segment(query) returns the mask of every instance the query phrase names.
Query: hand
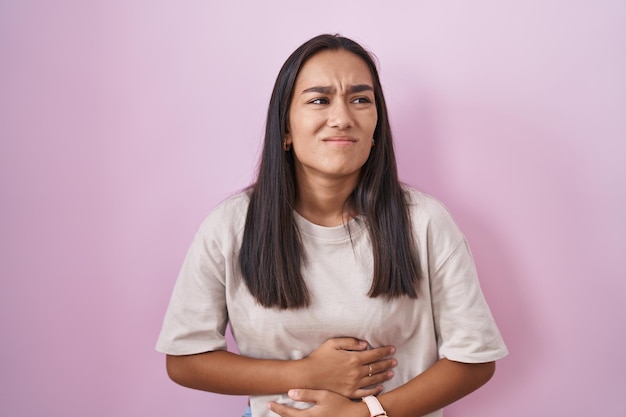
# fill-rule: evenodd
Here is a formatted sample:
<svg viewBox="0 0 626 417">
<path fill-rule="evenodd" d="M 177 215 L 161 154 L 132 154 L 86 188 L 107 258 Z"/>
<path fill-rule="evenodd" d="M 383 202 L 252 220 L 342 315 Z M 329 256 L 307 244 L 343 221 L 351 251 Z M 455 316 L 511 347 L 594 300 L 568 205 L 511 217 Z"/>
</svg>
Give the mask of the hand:
<svg viewBox="0 0 626 417">
<path fill-rule="evenodd" d="M 380 384 L 392 378 L 394 374 L 391 369 L 397 365 L 397 361 L 389 356 L 395 352 L 395 348 L 388 346 L 371 349 L 367 349 L 367 342 L 352 338 L 334 338 L 326 341 L 306 358 L 302 360 L 307 366 L 307 371 L 310 376 L 310 384 L 308 388 L 331 391 L 348 398 L 357 399 L 369 395 L 375 395 L 381 392 L 383 388 Z"/>
<path fill-rule="evenodd" d="M 274 402 L 270 402 L 268 405 L 269 409 L 282 417 L 327 417 L 331 416 L 352 417 L 365 417 L 369 416 L 369 411 L 364 403 L 360 402 L 354 402 L 336 393 L 325 390 L 295 389 L 289 391 L 289 396 L 292 400 L 304 402 L 313 403 L 313 407 L 302 410 L 292 407 Z"/>
</svg>

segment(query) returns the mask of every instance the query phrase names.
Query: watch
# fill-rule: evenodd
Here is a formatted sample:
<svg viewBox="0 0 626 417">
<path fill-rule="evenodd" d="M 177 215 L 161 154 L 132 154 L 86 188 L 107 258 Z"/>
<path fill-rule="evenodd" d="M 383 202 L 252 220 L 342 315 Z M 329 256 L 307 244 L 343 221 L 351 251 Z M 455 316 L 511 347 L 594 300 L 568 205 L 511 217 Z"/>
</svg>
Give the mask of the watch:
<svg viewBox="0 0 626 417">
<path fill-rule="evenodd" d="M 362 400 L 367 406 L 369 410 L 371 417 L 388 416 L 378 400 L 375 396 L 367 396 L 362 398 Z"/>
</svg>

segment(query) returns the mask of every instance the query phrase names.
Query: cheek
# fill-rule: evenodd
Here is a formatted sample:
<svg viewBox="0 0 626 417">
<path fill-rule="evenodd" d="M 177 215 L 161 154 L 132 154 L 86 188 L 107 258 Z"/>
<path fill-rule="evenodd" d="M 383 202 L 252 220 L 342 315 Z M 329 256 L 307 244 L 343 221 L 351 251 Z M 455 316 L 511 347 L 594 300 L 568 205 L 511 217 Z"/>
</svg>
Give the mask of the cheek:
<svg viewBox="0 0 626 417">
<path fill-rule="evenodd" d="M 315 141 L 315 139 L 320 130 L 320 124 L 312 119 L 304 120 L 299 120 L 298 123 L 292 123 L 291 126 L 290 135 L 294 143 L 298 142 L 305 145 Z"/>
<path fill-rule="evenodd" d="M 290 111 L 288 127 L 291 134 L 296 134 L 302 131 L 304 125 L 306 125 L 307 120 L 296 110 L 293 109 Z"/>
<path fill-rule="evenodd" d="M 374 108 L 373 113 L 364 118 L 362 126 L 363 126 L 366 131 L 371 133 L 372 137 L 377 125 L 378 119 L 377 114 L 377 112 Z"/>
</svg>

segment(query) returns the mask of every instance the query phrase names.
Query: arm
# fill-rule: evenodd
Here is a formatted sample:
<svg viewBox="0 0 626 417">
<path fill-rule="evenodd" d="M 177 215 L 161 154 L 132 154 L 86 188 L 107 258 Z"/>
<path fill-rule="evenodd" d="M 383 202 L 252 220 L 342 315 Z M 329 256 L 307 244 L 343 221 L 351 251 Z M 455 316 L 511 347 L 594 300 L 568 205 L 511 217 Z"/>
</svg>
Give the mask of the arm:
<svg viewBox="0 0 626 417">
<path fill-rule="evenodd" d="M 441 359 L 423 373 L 398 388 L 379 396 L 379 400 L 389 417 L 413 417 L 422 416 L 452 403 L 477 389 L 488 381 L 492 376 L 495 370 L 495 362 L 472 364 L 456 362 L 445 359 Z M 293 400 L 315 403 L 314 407 L 308 410 L 307 417 L 335 415 L 340 415 L 346 417 L 369 417 L 369 412 L 364 403 L 350 401 L 333 393 L 325 391 L 301 389 L 288 391 L 290 396 Z M 281 404 L 270 403 L 271 410 L 283 417 L 295 417 L 303 415 L 301 411 Z"/>
<path fill-rule="evenodd" d="M 442 408 L 473 392 L 490 380 L 495 371 L 495 362 L 470 364 L 441 359 L 423 373 L 406 384 L 379 397 L 379 402 L 391 417 L 413 416 L 420 416 Z"/>
<path fill-rule="evenodd" d="M 393 347 L 384 347 L 367 350 L 367 343 L 350 338 L 329 339 L 305 359 L 297 360 L 275 360 L 250 358 L 225 351 L 208 352 L 194 355 L 177 356 L 167 355 L 166 364 L 168 374 L 172 380 L 186 387 L 224 394 L 239 395 L 258 395 L 283 393 L 294 387 L 328 390 L 349 398 L 359 398 L 366 395 L 377 395 L 382 389 L 381 383 L 391 378 L 394 373 L 389 370 L 396 365 L 396 361 L 388 356 L 394 353 Z M 372 376 L 368 375 L 372 364 Z"/>
</svg>

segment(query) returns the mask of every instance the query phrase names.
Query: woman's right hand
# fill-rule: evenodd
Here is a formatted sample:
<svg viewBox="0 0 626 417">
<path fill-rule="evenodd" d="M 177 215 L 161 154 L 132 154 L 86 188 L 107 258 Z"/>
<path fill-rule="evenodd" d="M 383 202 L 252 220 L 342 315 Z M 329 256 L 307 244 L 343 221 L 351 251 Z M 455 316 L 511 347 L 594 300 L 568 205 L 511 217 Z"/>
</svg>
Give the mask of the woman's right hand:
<svg viewBox="0 0 626 417">
<path fill-rule="evenodd" d="M 397 365 L 397 361 L 391 357 L 395 351 L 395 347 L 389 346 L 368 349 L 368 343 L 354 338 L 334 338 L 326 341 L 306 358 L 302 359 L 303 363 L 307 366 L 306 371 L 311 378 L 312 386 L 305 388 L 322 389 L 331 391 L 352 399 L 359 399 L 365 396 L 378 394 L 383 390 L 382 383 L 392 378 L 393 374 L 392 369 Z"/>
</svg>

